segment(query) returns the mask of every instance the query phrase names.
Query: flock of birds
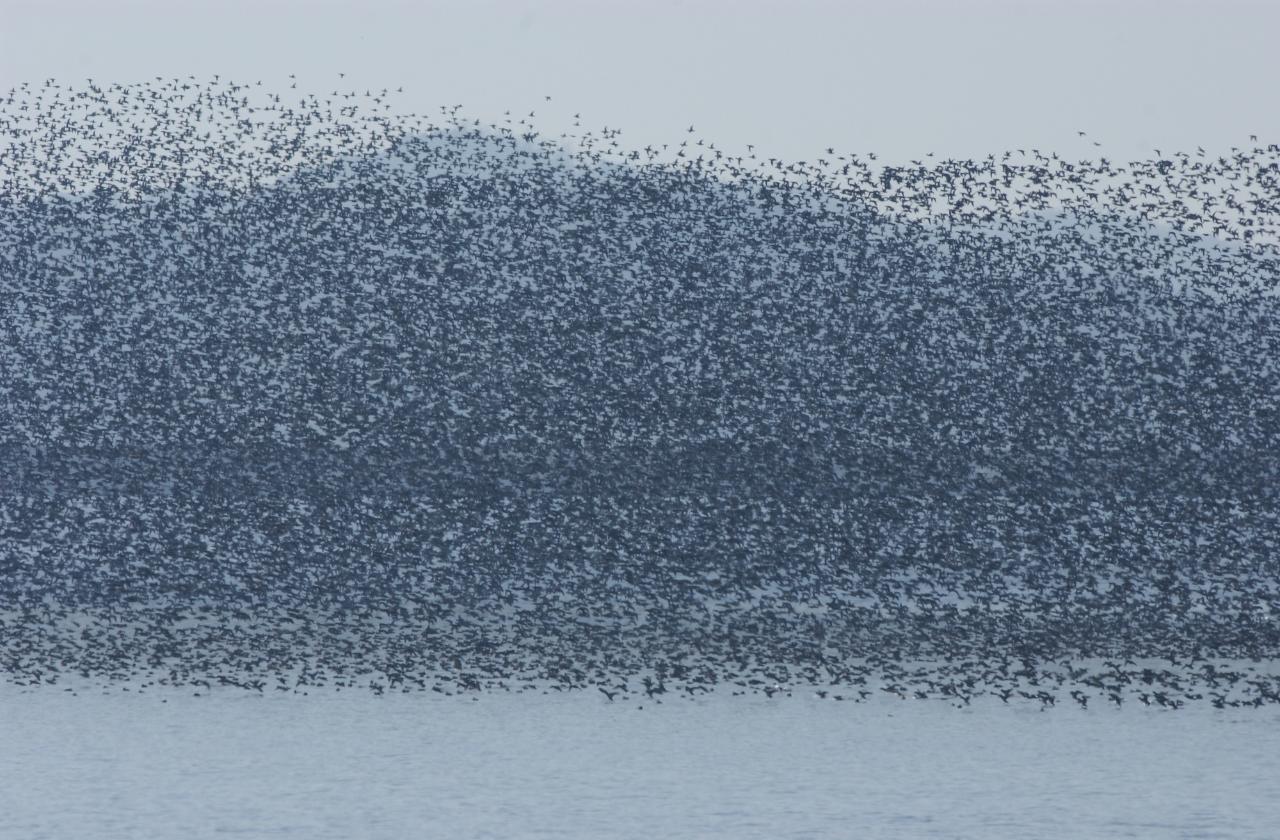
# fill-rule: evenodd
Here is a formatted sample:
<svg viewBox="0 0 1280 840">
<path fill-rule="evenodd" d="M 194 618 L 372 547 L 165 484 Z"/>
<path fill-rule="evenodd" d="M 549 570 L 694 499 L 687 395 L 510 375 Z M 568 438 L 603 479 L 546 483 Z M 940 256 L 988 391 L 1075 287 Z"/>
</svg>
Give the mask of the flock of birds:
<svg viewBox="0 0 1280 840">
<path fill-rule="evenodd" d="M 833 149 L 805 164 L 728 151 L 688 131 L 677 145 L 628 149 L 614 130 L 544 139 L 528 116 L 485 123 L 445 107 L 437 121 L 394 111 L 387 91 L 312 95 L 190 76 L 131 84 L 23 85 L 0 98 L 0 605 L 0 673 L 18 685 L 304 692 L 321 687 L 389 692 L 591 691 L 607 702 L 701 696 L 711 690 L 860 702 L 882 697 L 1059 705 L 1258 706 L 1280 698 L 1280 146 L 1170 154 L 1124 164 L 1026 150 L 895 167 Z"/>
</svg>

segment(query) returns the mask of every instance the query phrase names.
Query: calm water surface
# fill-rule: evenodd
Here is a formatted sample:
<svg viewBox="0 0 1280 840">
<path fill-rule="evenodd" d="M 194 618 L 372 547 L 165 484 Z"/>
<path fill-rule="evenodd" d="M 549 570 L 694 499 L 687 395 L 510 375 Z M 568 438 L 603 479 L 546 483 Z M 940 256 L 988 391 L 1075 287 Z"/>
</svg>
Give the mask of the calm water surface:
<svg viewBox="0 0 1280 840">
<path fill-rule="evenodd" d="M 291 837 L 304 838 L 696 838 L 1026 838 L 1031 837 L 1276 838 L 1280 821 L 1280 711 L 1189 709 L 1178 711 L 1004 707 L 996 701 L 961 711 L 941 703 L 880 698 L 866 704 L 821 700 L 804 691 L 770 700 L 716 695 L 702 699 L 608 703 L 599 693 L 483 695 L 480 699 L 336 692 L 261 697 L 234 690 L 196 698 L 190 692 L 69 694 L 56 687 L 31 691 L 0 685 L 0 839 Z"/>
</svg>

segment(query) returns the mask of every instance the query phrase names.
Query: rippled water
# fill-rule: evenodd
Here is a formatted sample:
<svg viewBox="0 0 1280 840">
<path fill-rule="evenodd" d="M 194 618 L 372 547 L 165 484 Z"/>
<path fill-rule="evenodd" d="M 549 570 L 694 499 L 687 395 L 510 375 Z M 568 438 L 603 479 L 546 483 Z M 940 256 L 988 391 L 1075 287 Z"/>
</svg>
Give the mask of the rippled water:
<svg viewBox="0 0 1280 840">
<path fill-rule="evenodd" d="M 1047 837 L 1275 837 L 1280 820 L 1280 711 L 1193 708 L 1168 713 L 1140 708 L 1042 711 L 992 702 L 961 711 L 941 703 L 877 698 L 866 705 L 818 699 L 804 690 L 770 700 L 719 695 L 689 700 L 607 702 L 598 694 L 489 694 L 472 697 L 385 696 L 343 692 L 261 697 L 234 690 L 197 698 L 186 692 L 85 694 L 0 687 L 0 838 L 196 838 L 217 836 L 326 838 L 885 837 L 1008 838 Z"/>
</svg>

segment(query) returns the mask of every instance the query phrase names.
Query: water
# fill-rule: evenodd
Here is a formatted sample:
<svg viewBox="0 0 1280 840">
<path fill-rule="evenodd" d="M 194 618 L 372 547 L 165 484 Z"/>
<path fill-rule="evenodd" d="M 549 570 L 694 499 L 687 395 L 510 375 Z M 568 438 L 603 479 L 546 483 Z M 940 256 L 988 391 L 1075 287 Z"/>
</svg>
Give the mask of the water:
<svg viewBox="0 0 1280 840">
<path fill-rule="evenodd" d="M 938 702 L 877 697 L 864 704 L 819 699 L 803 689 L 771 699 L 720 694 L 689 700 L 607 702 L 599 693 L 491 694 L 452 697 L 320 691 L 304 697 L 217 690 L 198 698 L 189 691 L 92 693 L 0 686 L 0 839 L 257 837 L 342 838 L 704 838 L 1025 838 L 1030 837 L 1273 838 L 1280 818 L 1280 710 L 1191 708 L 1173 712 L 1135 707 L 1038 711 L 1032 704 L 1006 707 L 988 697 L 963 711 Z"/>
</svg>

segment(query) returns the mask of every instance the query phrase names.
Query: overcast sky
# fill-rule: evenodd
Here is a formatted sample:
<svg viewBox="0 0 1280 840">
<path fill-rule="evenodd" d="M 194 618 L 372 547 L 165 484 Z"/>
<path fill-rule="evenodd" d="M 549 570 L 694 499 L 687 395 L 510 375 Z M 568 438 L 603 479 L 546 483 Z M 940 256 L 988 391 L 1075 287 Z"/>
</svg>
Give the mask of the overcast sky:
<svg viewBox="0 0 1280 840">
<path fill-rule="evenodd" d="M 1280 2 L 1237 0 L 1022 0 L 895 0 L 875 3 L 858 0 L 634 0 L 489 0 L 398 2 L 391 0 L 229 0 L 219 3 L 176 0 L 0 0 L 0 92 L 22 81 L 107 82 L 196 74 L 288 87 L 288 73 L 297 73 L 302 90 L 405 88 L 395 101 L 397 110 L 427 114 L 454 103 L 487 122 L 508 109 L 535 117 L 544 134 L 570 130 L 573 112 L 582 113 L 582 129 L 621 128 L 627 146 L 680 141 L 689 125 L 727 151 L 746 145 L 791 160 L 816 158 L 829 146 L 903 162 L 932 151 L 939 156 L 969 157 L 1021 147 L 1123 161 L 1150 156 L 1153 148 L 1221 151 L 1250 141 L 1280 142 L 1280 52 L 1270 43 L 1280 31 Z"/>
</svg>

